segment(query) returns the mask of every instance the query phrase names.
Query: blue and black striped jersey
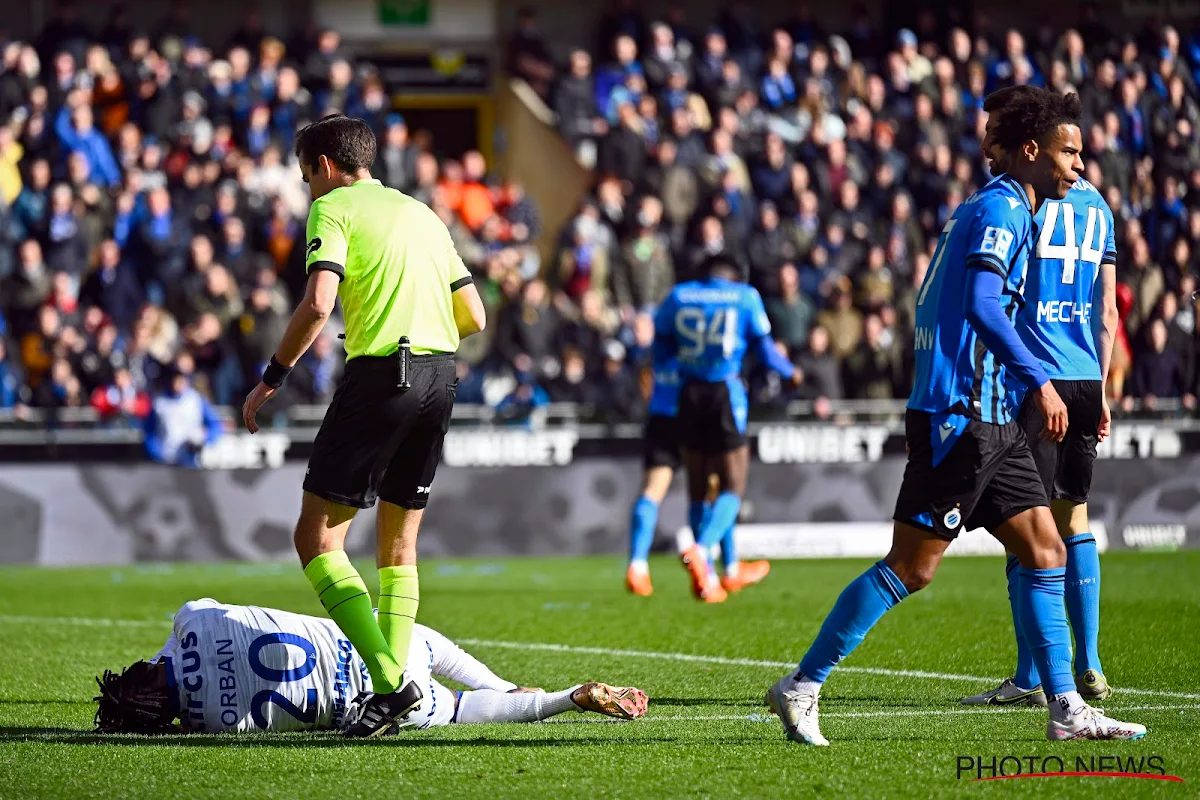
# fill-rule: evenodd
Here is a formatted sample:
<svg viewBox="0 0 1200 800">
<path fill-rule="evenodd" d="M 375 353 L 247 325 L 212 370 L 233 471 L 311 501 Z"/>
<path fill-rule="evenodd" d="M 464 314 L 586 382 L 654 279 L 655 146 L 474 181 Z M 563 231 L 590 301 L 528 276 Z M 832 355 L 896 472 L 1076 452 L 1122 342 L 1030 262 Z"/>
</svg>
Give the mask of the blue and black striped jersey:
<svg viewBox="0 0 1200 800">
<path fill-rule="evenodd" d="M 1029 257 L 1032 245 L 1033 213 L 1027 192 L 1013 178 L 1005 176 L 996 178 L 960 205 L 943 229 L 934 257 L 917 297 L 915 343 L 915 383 L 907 408 L 934 413 L 948 410 L 990 423 L 1005 424 L 1012 419 L 1004 366 L 985 346 L 967 320 L 967 276 L 969 269 L 986 269 L 997 273 L 1006 281 L 1002 301 L 1007 317 L 1012 320 L 1021 304 Z"/>
</svg>

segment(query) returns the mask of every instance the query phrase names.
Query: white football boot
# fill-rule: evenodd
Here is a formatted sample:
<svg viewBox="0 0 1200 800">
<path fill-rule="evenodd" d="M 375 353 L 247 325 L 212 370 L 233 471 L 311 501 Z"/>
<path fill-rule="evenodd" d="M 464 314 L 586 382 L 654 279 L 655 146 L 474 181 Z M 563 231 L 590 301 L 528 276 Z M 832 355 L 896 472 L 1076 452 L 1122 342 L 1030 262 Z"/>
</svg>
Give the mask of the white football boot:
<svg viewBox="0 0 1200 800">
<path fill-rule="evenodd" d="M 1138 740 L 1146 735 L 1147 729 L 1143 725 L 1118 721 L 1105 716 L 1102 710 L 1084 704 L 1072 710 L 1064 721 L 1057 721 L 1051 718 L 1047 725 L 1047 738 L 1052 741 L 1083 740 Z"/>
<path fill-rule="evenodd" d="M 775 714 L 782 720 L 787 738 L 796 743 L 820 746 L 828 746 L 829 742 L 820 732 L 818 720 L 818 693 L 796 689 L 796 683 L 790 675 L 782 678 L 769 689 L 766 696 L 766 703 Z"/>
</svg>

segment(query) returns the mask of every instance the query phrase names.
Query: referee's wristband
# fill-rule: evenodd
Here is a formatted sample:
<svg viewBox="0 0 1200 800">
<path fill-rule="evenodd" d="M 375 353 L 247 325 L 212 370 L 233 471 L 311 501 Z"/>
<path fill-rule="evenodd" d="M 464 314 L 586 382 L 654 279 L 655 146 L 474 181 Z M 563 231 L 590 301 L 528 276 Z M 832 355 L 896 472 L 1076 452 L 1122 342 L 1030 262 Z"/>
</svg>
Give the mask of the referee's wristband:
<svg viewBox="0 0 1200 800">
<path fill-rule="evenodd" d="M 263 373 L 262 378 L 262 382 L 269 387 L 273 389 L 277 389 L 281 387 L 292 370 L 292 367 L 286 367 L 278 362 L 275 356 L 273 355 Z"/>
</svg>

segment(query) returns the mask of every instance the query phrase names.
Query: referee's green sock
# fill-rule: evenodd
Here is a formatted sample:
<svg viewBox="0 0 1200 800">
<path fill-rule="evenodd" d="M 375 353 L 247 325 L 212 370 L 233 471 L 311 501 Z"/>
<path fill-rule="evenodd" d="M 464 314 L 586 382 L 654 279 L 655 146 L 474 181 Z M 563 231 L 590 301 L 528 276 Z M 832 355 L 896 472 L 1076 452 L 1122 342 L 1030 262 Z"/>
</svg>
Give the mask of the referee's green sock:
<svg viewBox="0 0 1200 800">
<path fill-rule="evenodd" d="M 412 638 L 419 601 L 418 571 L 416 566 L 392 566 L 379 568 L 380 585 L 379 608 L 379 626 L 392 653 L 396 655 L 402 666 L 406 663 Z"/>
<path fill-rule="evenodd" d="M 312 560 L 303 570 L 330 617 L 335 621 L 362 658 L 371 676 L 373 692 L 382 694 L 396 691 L 402 680 L 403 666 L 393 655 L 374 615 L 370 596 L 364 582 L 344 551 L 339 550 L 325 553 Z"/>
</svg>

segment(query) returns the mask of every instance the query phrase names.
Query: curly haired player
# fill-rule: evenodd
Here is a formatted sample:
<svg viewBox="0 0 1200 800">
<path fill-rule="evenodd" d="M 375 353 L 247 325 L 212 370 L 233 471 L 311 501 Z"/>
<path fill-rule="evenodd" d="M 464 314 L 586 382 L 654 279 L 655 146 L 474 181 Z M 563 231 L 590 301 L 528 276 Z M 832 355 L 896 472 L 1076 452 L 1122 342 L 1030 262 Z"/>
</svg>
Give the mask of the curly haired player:
<svg viewBox="0 0 1200 800">
<path fill-rule="evenodd" d="M 220 732 L 339 730 L 353 723 L 353 710 L 363 706 L 351 702 L 362 692 L 370 692 L 371 678 L 361 657 L 331 620 L 252 606 L 224 605 L 208 598 L 187 603 L 174 616 L 174 631 L 161 651 L 150 661 L 140 661 L 117 673 L 107 671 L 98 679 L 96 730 L 107 733 Z M 645 714 L 648 700 L 642 690 L 589 682 L 556 693 L 521 687 L 497 677 L 490 669 L 435 630 L 417 624 L 408 659 L 408 670 L 425 694 L 421 707 L 395 722 L 390 732 L 405 728 L 421 729 L 452 724 L 540 721 L 571 710 L 588 711 L 620 719 L 634 719 Z M 457 693 L 435 679 L 447 678 L 469 687 Z"/>
</svg>

